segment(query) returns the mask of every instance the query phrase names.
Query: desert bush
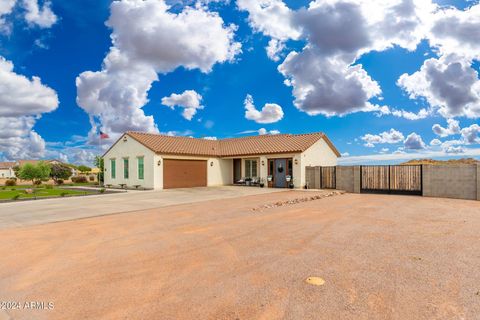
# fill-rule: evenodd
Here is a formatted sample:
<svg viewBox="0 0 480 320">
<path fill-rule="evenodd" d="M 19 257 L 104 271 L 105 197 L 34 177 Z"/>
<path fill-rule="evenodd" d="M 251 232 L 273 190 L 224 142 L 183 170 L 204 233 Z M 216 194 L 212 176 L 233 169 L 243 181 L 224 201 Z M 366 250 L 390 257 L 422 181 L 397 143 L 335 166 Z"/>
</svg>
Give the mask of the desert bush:
<svg viewBox="0 0 480 320">
<path fill-rule="evenodd" d="M 17 194 L 11 198 L 13 199 L 11 200 L 18 200 L 20 196 L 21 195 Z"/>
<path fill-rule="evenodd" d="M 87 183 L 87 178 L 84 176 L 75 176 L 71 178 L 71 181 L 74 183 Z"/>
<path fill-rule="evenodd" d="M 16 180 L 14 179 L 9 179 L 5 181 L 5 186 L 15 186 L 16 184 Z"/>
<path fill-rule="evenodd" d="M 33 181 L 33 184 L 36 186 L 40 186 L 42 183 L 42 181 L 40 180 L 37 180 Z"/>
<path fill-rule="evenodd" d="M 64 182 L 65 181 L 61 179 L 57 179 L 56 184 L 58 185 L 62 185 Z"/>
<path fill-rule="evenodd" d="M 92 175 L 89 176 L 89 181 L 93 182 L 94 180 L 95 182 L 95 177 Z"/>
<path fill-rule="evenodd" d="M 99 192 L 102 194 L 105 192 L 105 188 L 102 188 L 102 190 L 101 188 Z"/>
</svg>

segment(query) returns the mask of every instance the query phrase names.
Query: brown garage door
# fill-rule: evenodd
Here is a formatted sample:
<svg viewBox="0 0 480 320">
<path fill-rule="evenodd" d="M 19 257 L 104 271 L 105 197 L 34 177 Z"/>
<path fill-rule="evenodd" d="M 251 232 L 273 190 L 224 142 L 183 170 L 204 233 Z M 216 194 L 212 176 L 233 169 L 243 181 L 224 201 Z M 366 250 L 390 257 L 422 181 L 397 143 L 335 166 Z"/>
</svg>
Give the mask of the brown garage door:
<svg viewBox="0 0 480 320">
<path fill-rule="evenodd" d="M 207 186 L 207 161 L 193 160 L 181 160 L 168 159 L 164 160 L 163 179 L 164 189 L 195 187 Z"/>
</svg>

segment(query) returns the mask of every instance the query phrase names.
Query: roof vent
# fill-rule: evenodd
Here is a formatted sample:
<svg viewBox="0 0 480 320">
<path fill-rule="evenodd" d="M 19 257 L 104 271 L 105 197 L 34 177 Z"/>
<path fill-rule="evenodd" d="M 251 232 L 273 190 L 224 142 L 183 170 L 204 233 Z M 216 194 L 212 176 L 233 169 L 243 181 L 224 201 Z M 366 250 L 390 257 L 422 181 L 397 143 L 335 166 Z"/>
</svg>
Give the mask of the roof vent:
<svg viewBox="0 0 480 320">
<path fill-rule="evenodd" d="M 127 137 L 126 134 L 123 138 L 123 142 L 127 142 Z"/>
</svg>

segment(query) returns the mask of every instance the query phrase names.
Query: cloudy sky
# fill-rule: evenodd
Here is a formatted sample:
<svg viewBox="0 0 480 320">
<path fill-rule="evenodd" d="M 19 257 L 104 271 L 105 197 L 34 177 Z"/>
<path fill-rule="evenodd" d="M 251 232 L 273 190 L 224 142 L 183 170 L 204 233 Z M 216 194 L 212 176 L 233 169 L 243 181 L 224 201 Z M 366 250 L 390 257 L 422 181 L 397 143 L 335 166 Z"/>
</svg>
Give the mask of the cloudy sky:
<svg viewBox="0 0 480 320">
<path fill-rule="evenodd" d="M 91 160 L 127 129 L 211 139 L 249 135 L 324 131 L 343 154 L 342 163 L 397 162 L 412 158 L 480 157 L 480 79 L 480 4 L 476 1 L 442 0 L 223 0 L 74 0 L 0 0 L 0 161 L 27 158 L 56 158 L 72 162 L 90 164 Z M 110 139 L 99 141 L 99 130 L 108 134 Z"/>
</svg>

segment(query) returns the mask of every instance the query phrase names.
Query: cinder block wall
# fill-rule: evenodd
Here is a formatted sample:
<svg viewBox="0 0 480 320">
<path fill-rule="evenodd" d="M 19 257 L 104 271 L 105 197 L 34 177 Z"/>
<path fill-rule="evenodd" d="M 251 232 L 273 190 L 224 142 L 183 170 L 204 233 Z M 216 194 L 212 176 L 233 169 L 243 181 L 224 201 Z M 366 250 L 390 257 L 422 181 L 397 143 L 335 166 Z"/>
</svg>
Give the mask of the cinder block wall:
<svg viewBox="0 0 480 320">
<path fill-rule="evenodd" d="M 336 171 L 336 188 L 340 190 L 343 190 L 347 192 L 355 192 L 354 183 L 354 166 L 337 166 Z"/>
<path fill-rule="evenodd" d="M 477 165 L 453 165 L 445 166 L 423 165 L 423 196 L 430 197 L 438 197 L 462 199 L 476 200 L 480 200 L 479 195 L 479 179 L 478 172 L 479 170 Z"/>
</svg>

